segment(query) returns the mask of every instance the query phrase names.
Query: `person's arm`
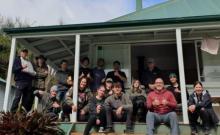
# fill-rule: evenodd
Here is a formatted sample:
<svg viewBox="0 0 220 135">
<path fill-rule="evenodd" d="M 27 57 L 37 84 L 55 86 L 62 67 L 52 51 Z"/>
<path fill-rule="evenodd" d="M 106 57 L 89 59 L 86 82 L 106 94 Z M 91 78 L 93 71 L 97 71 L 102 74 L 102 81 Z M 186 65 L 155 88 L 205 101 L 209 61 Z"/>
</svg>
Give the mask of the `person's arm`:
<svg viewBox="0 0 220 135">
<path fill-rule="evenodd" d="M 111 107 L 111 96 L 110 96 L 106 98 L 104 105 L 106 107 Z"/>
<path fill-rule="evenodd" d="M 89 107 L 89 112 L 91 115 L 95 115 L 96 113 L 96 105 L 95 98 L 91 98 L 89 101 L 88 105 Z"/>
<path fill-rule="evenodd" d="M 124 96 L 125 100 L 125 104 L 122 105 L 123 109 L 126 109 L 134 107 L 133 106 L 132 102 L 128 95 L 126 93 Z"/>
<path fill-rule="evenodd" d="M 152 99 L 151 93 L 149 93 L 147 97 L 146 104 L 146 105 L 148 109 L 152 109 L 153 106 L 152 103 L 153 100 Z"/>
<path fill-rule="evenodd" d="M 33 94 L 39 98 L 43 98 L 42 97 L 44 93 L 44 91 L 39 90 L 35 90 Z"/>
<path fill-rule="evenodd" d="M 127 80 L 126 74 L 123 72 L 120 73 L 122 74 L 118 74 L 118 77 L 124 82 L 128 81 Z"/>
<path fill-rule="evenodd" d="M 36 77 L 46 78 L 48 75 L 48 68 L 46 66 L 44 70 L 46 71 L 42 72 L 36 72 Z"/>
<path fill-rule="evenodd" d="M 86 113 L 89 112 L 89 104 L 87 103 L 83 108 L 82 110 Z M 87 92 L 87 96 L 88 100 L 87 98 L 88 102 L 87 100 L 88 103 L 91 98 L 92 100 L 93 95 L 90 91 L 90 89 L 88 93 Z"/>
<path fill-rule="evenodd" d="M 106 76 L 106 80 L 108 78 L 113 78 L 111 76 L 111 72 L 108 72 Z"/>
<path fill-rule="evenodd" d="M 15 58 L 15 60 L 13 64 L 13 73 L 21 72 L 23 68 L 21 64 L 21 62 L 19 58 Z"/>
<path fill-rule="evenodd" d="M 169 93 L 169 97 L 167 105 L 168 105 L 169 107 L 176 108 L 177 104 L 177 102 L 174 96 L 170 91 Z"/>
</svg>

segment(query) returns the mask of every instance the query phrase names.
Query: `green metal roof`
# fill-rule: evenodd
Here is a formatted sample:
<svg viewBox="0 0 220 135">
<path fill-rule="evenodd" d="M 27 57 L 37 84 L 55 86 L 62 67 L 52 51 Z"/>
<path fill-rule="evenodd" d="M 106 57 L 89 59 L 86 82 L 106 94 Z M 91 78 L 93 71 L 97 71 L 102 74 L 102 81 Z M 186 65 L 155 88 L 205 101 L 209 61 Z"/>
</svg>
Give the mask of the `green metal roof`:
<svg viewBox="0 0 220 135">
<path fill-rule="evenodd" d="M 160 4 L 146 8 L 143 9 L 120 17 L 109 21 L 115 22 L 120 21 L 145 20 L 152 19 L 172 18 L 183 17 L 203 16 L 212 15 L 220 15 L 220 0 L 169 0 L 166 2 L 164 2 Z"/>
<path fill-rule="evenodd" d="M 176 24 L 194 23 L 209 22 L 215 22 L 220 21 L 220 15 L 209 15 L 207 16 L 186 17 L 169 18 L 163 19 L 153 19 L 141 20 L 125 21 L 111 22 L 95 23 L 81 24 L 65 25 L 45 26 L 32 27 L 20 28 L 7 28 L 3 30 L 3 31 L 9 35 L 26 33 L 30 33 L 49 32 L 65 31 L 84 30 L 104 29 L 107 28 L 118 28 L 140 26 L 150 26 L 157 25 Z"/>
</svg>

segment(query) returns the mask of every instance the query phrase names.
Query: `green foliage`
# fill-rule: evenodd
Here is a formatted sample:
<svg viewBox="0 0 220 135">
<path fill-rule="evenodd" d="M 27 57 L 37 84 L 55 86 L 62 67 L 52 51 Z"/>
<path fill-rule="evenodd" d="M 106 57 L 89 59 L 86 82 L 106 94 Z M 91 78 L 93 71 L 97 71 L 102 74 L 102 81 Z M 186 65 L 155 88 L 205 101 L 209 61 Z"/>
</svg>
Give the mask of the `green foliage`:
<svg viewBox="0 0 220 135">
<path fill-rule="evenodd" d="M 0 77 L 5 78 L 6 78 L 6 74 L 8 63 L 10 52 L 10 38 L 6 36 L 2 35 L 0 35 L 0 66 L 1 64 L 0 69 Z"/>
<path fill-rule="evenodd" d="M 11 41 L 10 37 L 6 36 L 3 32 L 3 28 L 9 28 L 22 27 L 26 27 L 30 26 L 28 22 L 24 21 L 17 17 L 13 19 L 14 18 L 11 18 L 3 16 L 0 13 L 0 77 L 6 79 L 7 70 L 8 68 L 8 64 L 10 52 L 10 45 Z M 19 43 L 17 46 L 17 50 L 19 49 L 21 45 Z"/>
<path fill-rule="evenodd" d="M 56 124 L 56 119 L 52 118 L 53 117 L 48 117 L 48 115 L 43 113 L 39 113 L 35 111 L 32 113 L 30 115 L 20 111 L 16 113 L 6 112 L 1 112 L 0 115 L 0 134 L 15 135 L 63 135 L 65 134 L 63 130 L 59 128 L 57 122 Z"/>
</svg>

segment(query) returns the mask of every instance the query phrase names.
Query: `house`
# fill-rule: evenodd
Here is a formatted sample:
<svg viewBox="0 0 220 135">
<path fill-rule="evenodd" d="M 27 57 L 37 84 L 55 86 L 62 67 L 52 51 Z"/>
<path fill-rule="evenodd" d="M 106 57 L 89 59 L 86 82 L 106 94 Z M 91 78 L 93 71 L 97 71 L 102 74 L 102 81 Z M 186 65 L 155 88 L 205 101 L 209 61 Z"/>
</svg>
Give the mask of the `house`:
<svg viewBox="0 0 220 135">
<path fill-rule="evenodd" d="M 134 76 L 138 76 L 138 70 L 143 67 L 143 58 L 153 57 L 156 61 L 158 66 L 166 73 L 173 72 L 178 73 L 182 91 L 183 115 L 183 123 L 188 124 L 187 109 L 187 105 L 185 88 L 192 89 L 192 85 L 194 81 L 198 80 L 202 81 L 206 89 L 208 89 L 213 96 L 220 97 L 220 89 L 220 55 L 218 50 L 217 55 L 213 55 L 201 50 L 201 43 L 203 39 L 209 37 L 217 39 L 220 37 L 220 0 L 172 0 L 150 7 L 141 9 L 141 0 L 137 0 L 137 8 L 136 12 L 117 18 L 111 20 L 107 22 L 82 24 L 51 26 L 46 26 L 6 29 L 3 31 L 12 37 L 11 51 L 9 68 L 6 91 L 10 91 L 10 85 L 12 64 L 15 56 L 16 43 L 19 42 L 29 49 L 37 55 L 42 54 L 48 58 L 48 63 L 56 69 L 62 59 L 67 59 L 74 70 L 74 97 L 77 95 L 78 84 L 79 62 L 80 57 L 87 56 L 92 60 L 91 64 L 95 66 L 97 58 L 101 57 L 105 59 L 106 63 L 106 71 L 111 69 L 113 60 L 119 60 L 122 64 L 122 69 L 126 72 L 128 79 L 128 86 Z M 3 110 L 7 110 L 9 100 L 6 98 Z M 73 122 L 77 121 L 74 113 Z M 73 103 L 77 102 L 75 97 Z"/>
</svg>

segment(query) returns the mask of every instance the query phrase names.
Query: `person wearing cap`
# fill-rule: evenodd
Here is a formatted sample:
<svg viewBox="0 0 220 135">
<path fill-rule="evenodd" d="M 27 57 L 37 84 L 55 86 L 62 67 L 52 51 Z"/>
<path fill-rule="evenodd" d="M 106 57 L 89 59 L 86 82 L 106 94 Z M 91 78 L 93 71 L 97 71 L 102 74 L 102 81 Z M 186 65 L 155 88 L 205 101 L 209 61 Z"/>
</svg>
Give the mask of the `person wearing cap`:
<svg viewBox="0 0 220 135">
<path fill-rule="evenodd" d="M 58 89 L 57 85 L 55 85 L 51 87 L 50 92 L 51 93 L 47 93 L 46 91 L 39 90 L 35 90 L 34 93 L 35 96 L 38 97 L 39 101 L 37 108 L 38 113 L 39 112 L 48 114 L 48 116 L 53 117 L 57 117 L 58 119 L 58 113 L 60 112 L 61 108 L 60 104 L 57 98 L 56 99 Z"/>
<path fill-rule="evenodd" d="M 93 78 L 91 82 L 90 87 L 93 92 L 96 92 L 97 88 L 106 80 L 104 80 L 106 75 L 105 76 L 104 67 L 105 64 L 104 59 L 100 58 L 99 58 L 97 62 L 97 67 L 93 68 L 92 71 L 92 76 L 93 74 L 92 78 Z"/>
<path fill-rule="evenodd" d="M 141 84 L 145 85 L 146 88 L 149 88 L 149 84 L 151 84 L 151 82 L 154 82 L 155 78 L 160 77 L 162 77 L 161 70 L 157 67 L 154 59 L 152 58 L 148 58 L 146 62 L 147 62 L 147 68 L 143 70 L 141 75 L 140 78 Z"/>
<path fill-rule="evenodd" d="M 112 82 L 120 82 L 122 87 L 123 92 L 124 90 L 124 84 L 127 80 L 127 78 L 125 72 L 121 71 L 120 68 L 120 62 L 118 61 L 114 61 L 113 64 L 113 71 L 108 72 L 106 78 L 110 78 L 114 81 Z"/>
<path fill-rule="evenodd" d="M 34 94 L 33 96 L 32 82 L 34 78 L 34 74 L 30 74 L 27 70 L 29 68 L 33 68 L 32 64 L 28 61 L 27 56 L 28 58 L 28 50 L 26 49 L 24 49 L 20 51 L 20 56 L 16 57 L 13 65 L 13 69 L 15 84 L 16 89 L 15 92 L 15 97 L 14 97 L 10 111 L 12 112 L 16 112 L 21 99 L 22 97 L 21 105 L 25 110 L 25 111 L 29 112 L 31 109 L 33 104 Z"/>
<path fill-rule="evenodd" d="M 147 125 L 147 134 L 149 135 L 153 135 L 156 128 L 156 126 L 160 125 L 162 123 L 169 126 L 171 130 L 170 133 L 170 135 L 179 135 L 179 127 L 178 122 L 177 115 L 175 111 L 177 104 L 174 95 L 164 87 L 164 82 L 162 78 L 156 78 L 155 81 L 155 87 L 154 91 L 150 92 L 147 97 L 146 106 L 148 110 L 146 121 Z"/>
<path fill-rule="evenodd" d="M 167 89 L 173 93 L 177 102 L 178 106 L 177 104 L 178 107 L 177 108 L 181 109 L 181 104 L 182 102 L 181 97 L 181 93 L 180 84 L 179 86 L 177 75 L 174 73 L 170 73 L 169 78 L 170 82 L 170 86 L 167 87 Z M 189 95 L 188 91 L 186 90 L 187 98 L 188 100 Z"/>
<path fill-rule="evenodd" d="M 48 68 L 46 62 L 47 59 L 42 55 L 40 55 L 35 58 L 36 59 L 36 63 L 34 67 L 34 69 L 36 72 L 35 78 L 34 79 L 33 86 L 35 90 L 40 90 L 45 91 L 45 80 L 48 75 Z"/>
<path fill-rule="evenodd" d="M 123 131 L 126 133 L 133 133 L 132 125 L 132 121 L 133 105 L 131 100 L 128 95 L 122 92 L 122 87 L 120 82 L 117 82 L 113 83 L 113 90 L 114 94 L 110 96 L 105 100 L 105 104 L 106 116 L 107 124 L 105 132 L 112 132 L 114 131 L 113 128 L 112 120 L 119 121 L 126 121 L 126 129 Z"/>
<path fill-rule="evenodd" d="M 113 84 L 113 80 L 111 78 L 107 78 L 105 81 L 104 85 L 105 87 L 105 96 L 106 98 L 112 95 L 113 93 L 112 88 Z"/>
</svg>

